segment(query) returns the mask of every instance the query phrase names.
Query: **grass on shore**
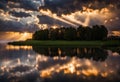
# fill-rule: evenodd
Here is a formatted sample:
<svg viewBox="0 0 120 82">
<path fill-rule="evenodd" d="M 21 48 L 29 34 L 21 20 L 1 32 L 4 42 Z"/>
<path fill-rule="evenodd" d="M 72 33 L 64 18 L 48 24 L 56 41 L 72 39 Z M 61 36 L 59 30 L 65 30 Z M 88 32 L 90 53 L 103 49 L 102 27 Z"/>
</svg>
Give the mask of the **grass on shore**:
<svg viewBox="0 0 120 82">
<path fill-rule="evenodd" d="M 110 46 L 120 46 L 120 41 L 115 40 L 117 41 L 113 40 L 114 41 L 55 41 L 49 40 L 51 41 L 47 40 L 49 41 L 39 41 L 33 40 L 29 40 L 27 41 L 22 41 L 10 42 L 7 44 L 14 45 L 21 45 L 36 46 L 79 46 L 83 47 L 81 46 L 86 47 L 86 46 L 89 47 L 95 47 Z"/>
</svg>

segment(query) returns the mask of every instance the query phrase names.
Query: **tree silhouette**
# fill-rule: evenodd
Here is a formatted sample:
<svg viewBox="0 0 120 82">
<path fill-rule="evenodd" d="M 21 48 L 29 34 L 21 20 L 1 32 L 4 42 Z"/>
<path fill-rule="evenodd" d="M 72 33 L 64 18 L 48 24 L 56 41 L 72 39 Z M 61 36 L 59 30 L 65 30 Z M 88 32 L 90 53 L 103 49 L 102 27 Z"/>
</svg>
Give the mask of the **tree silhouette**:
<svg viewBox="0 0 120 82">
<path fill-rule="evenodd" d="M 54 47 L 50 47 L 42 48 L 38 46 L 33 46 L 33 50 L 38 53 L 41 54 L 48 56 L 54 57 L 55 56 L 59 56 L 59 55 L 64 57 L 65 56 L 74 57 L 75 56 L 82 59 L 82 58 L 91 59 L 95 61 L 102 61 L 100 62 L 105 61 L 106 57 L 107 59 L 108 54 L 109 53 L 105 50 L 101 48 L 80 48 L 72 47 L 70 48 L 66 47 L 60 48 Z M 59 49 L 61 52 L 61 54 L 59 54 Z"/>
<path fill-rule="evenodd" d="M 76 29 L 72 27 L 66 28 L 65 27 L 53 29 L 52 28 L 48 30 L 48 29 L 36 31 L 33 35 L 33 40 L 49 40 L 47 39 L 52 40 L 105 40 L 106 37 L 107 39 L 108 31 L 105 26 L 101 25 L 95 25 L 92 27 L 86 27 L 80 26 Z"/>
<path fill-rule="evenodd" d="M 49 32 L 50 36 L 50 40 L 58 40 L 59 39 L 58 35 L 59 37 L 59 30 L 57 29 L 50 29 L 50 34 Z"/>
<path fill-rule="evenodd" d="M 99 26 L 101 27 L 101 30 L 102 34 L 101 32 L 102 39 L 103 39 L 107 38 L 108 32 L 107 28 L 103 25 Z"/>
<path fill-rule="evenodd" d="M 66 28 L 65 30 L 64 37 L 65 40 L 76 40 L 77 34 L 76 29 L 75 29 L 71 27 L 70 28 Z"/>
<path fill-rule="evenodd" d="M 58 35 L 59 39 L 60 40 L 64 40 L 65 28 L 64 26 L 63 28 L 59 28 L 59 37 Z"/>
<path fill-rule="evenodd" d="M 84 37 L 85 39 L 83 40 L 92 40 L 92 29 L 90 27 L 86 27 L 84 28 L 85 30 Z"/>
<path fill-rule="evenodd" d="M 106 38 L 107 38 L 108 32 L 105 26 L 101 25 L 100 26 L 96 25 L 92 27 L 92 34 L 93 40 L 102 40 Z"/>
<path fill-rule="evenodd" d="M 85 29 L 81 26 L 79 26 L 77 30 L 77 36 L 78 40 L 84 40 L 85 38 Z"/>
<path fill-rule="evenodd" d="M 48 40 L 49 38 L 49 32 L 46 28 L 45 30 L 40 30 L 35 32 L 32 37 L 33 40 Z"/>
</svg>

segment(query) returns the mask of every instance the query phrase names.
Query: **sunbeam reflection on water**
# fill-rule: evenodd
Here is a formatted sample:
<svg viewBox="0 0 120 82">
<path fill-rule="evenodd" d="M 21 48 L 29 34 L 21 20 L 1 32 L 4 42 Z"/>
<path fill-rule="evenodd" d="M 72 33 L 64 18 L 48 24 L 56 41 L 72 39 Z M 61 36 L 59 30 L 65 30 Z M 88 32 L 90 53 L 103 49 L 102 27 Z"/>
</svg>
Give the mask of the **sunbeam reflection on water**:
<svg viewBox="0 0 120 82">
<path fill-rule="evenodd" d="M 52 48 L 49 48 L 49 49 L 52 54 L 52 55 L 48 53 L 48 54 L 45 54 L 43 51 L 45 50 L 46 53 L 47 53 L 47 50 L 45 48 L 40 48 L 38 47 L 37 49 L 42 49 L 42 51 L 41 50 L 34 50 L 37 48 L 32 48 L 29 46 L 25 46 L 25 48 L 18 46 L 19 48 L 16 49 L 16 47 L 10 47 L 8 48 L 7 44 L 6 46 L 2 46 L 3 49 L 0 49 L 0 82 L 48 82 L 46 81 L 52 82 L 56 81 L 59 82 L 64 81 L 62 82 L 69 81 L 69 82 L 76 81 L 81 81 L 85 82 L 87 81 L 91 82 L 93 81 L 104 82 L 108 82 L 108 81 L 112 82 L 116 81 L 120 81 L 120 64 L 119 66 L 120 61 L 120 59 L 119 61 L 120 56 L 118 52 L 113 52 L 110 50 L 99 49 L 89 48 L 71 48 L 71 53 L 73 49 L 76 53 L 72 53 L 72 55 L 71 56 L 70 52 L 68 56 L 67 53 L 70 48 L 66 48 L 66 50 L 61 48 L 59 48 L 53 49 L 57 51 L 55 52 L 53 54 Z M 100 59 L 103 58 L 104 58 L 102 54 L 106 55 L 105 60 Z M 61 51 L 61 55 L 59 55 L 59 51 Z M 97 56 L 98 55 L 100 55 L 101 53 L 101 56 Z M 77 54 L 78 50 L 79 50 L 79 54 L 78 52 Z M 62 55 L 65 53 L 66 55 Z M 38 52 L 33 52 L 36 51 Z M 96 54 L 94 53 L 97 53 L 97 55 Z"/>
</svg>

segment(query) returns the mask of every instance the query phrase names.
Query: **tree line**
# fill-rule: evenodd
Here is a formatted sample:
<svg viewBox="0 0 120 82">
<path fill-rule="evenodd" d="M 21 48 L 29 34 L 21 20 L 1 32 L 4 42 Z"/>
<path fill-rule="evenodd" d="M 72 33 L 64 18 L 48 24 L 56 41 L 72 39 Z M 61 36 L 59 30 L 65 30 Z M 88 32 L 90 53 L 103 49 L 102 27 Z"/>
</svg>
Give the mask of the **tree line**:
<svg viewBox="0 0 120 82">
<path fill-rule="evenodd" d="M 104 25 L 94 25 L 96 26 L 89 27 L 79 26 L 77 29 L 73 27 L 64 27 L 53 29 L 53 28 L 41 30 L 36 31 L 33 35 L 32 38 L 34 40 L 89 40 L 87 41 L 92 40 L 104 40 L 106 37 L 107 39 L 108 31 Z"/>
<path fill-rule="evenodd" d="M 33 46 L 33 50 L 37 53 L 47 55 L 45 56 L 49 56 L 53 57 L 58 56 L 65 57 L 66 55 L 70 57 L 74 57 L 75 56 L 79 58 L 93 59 L 95 61 L 105 61 L 107 59 L 108 55 L 107 50 L 99 48 L 78 48 L 74 47 L 74 48 L 71 47 L 67 48 L 69 47 L 62 48 L 48 47 L 40 48 L 42 47 L 37 46 Z M 61 53 L 58 52 L 61 51 Z"/>
</svg>

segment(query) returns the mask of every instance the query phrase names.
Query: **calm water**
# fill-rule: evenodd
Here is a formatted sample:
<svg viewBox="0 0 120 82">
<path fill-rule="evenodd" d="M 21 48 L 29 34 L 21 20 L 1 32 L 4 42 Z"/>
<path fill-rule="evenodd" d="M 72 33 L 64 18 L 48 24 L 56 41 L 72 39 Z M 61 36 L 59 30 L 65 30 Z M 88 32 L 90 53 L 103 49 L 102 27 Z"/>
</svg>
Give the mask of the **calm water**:
<svg viewBox="0 0 120 82">
<path fill-rule="evenodd" d="M 74 82 L 72 81 L 81 82 L 120 82 L 120 48 L 107 49 L 97 48 L 66 48 L 68 47 L 62 48 L 46 48 L 34 46 L 11 46 L 3 44 L 0 44 L 0 82 Z"/>
</svg>

